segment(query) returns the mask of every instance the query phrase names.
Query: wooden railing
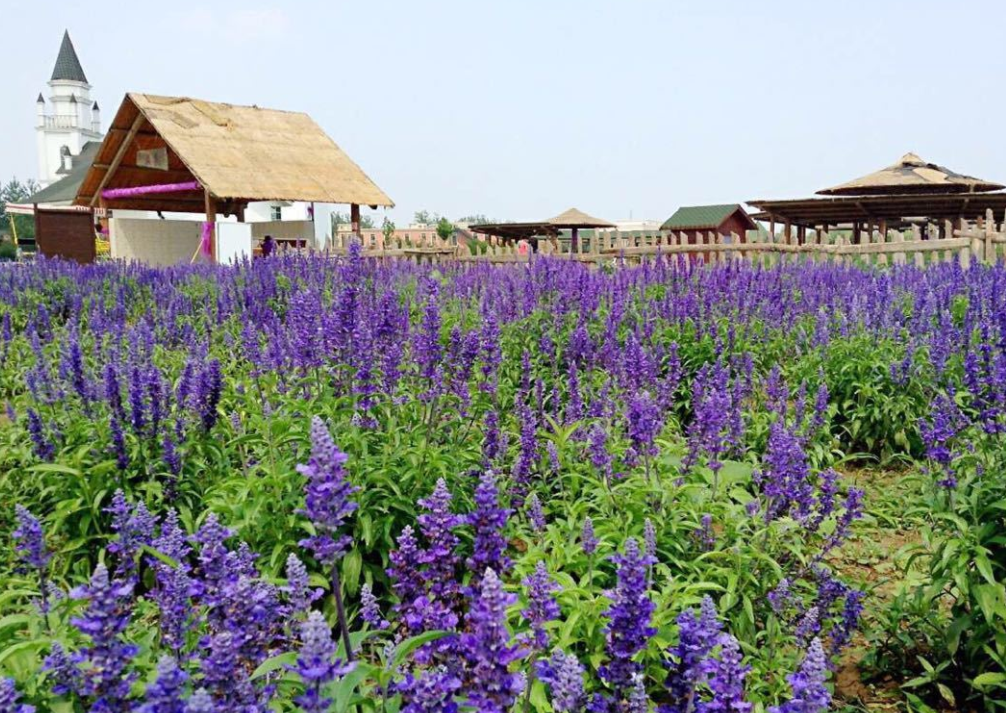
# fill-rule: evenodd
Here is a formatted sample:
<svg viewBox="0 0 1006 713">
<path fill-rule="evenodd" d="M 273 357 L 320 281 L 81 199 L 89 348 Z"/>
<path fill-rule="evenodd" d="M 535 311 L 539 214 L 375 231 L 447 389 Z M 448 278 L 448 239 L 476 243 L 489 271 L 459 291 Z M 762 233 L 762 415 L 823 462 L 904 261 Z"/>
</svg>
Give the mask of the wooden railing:
<svg viewBox="0 0 1006 713">
<path fill-rule="evenodd" d="M 536 253 L 527 245 L 504 244 L 492 238 L 467 245 L 456 245 L 435 235 L 410 241 L 394 238 L 386 241 L 381 235 L 363 239 L 363 253 L 369 257 L 402 258 L 418 261 L 447 261 L 509 263 L 527 262 L 535 255 L 546 255 L 594 264 L 610 261 L 640 262 L 661 255 L 675 263 L 743 261 L 766 266 L 803 259 L 844 264 L 913 264 L 920 267 L 934 262 L 959 260 L 965 268 L 976 262 L 995 262 L 1006 258 L 1006 219 L 997 225 L 990 210 L 984 218 L 972 223 L 929 225 L 925 231 L 917 225 L 906 231 L 863 231 L 856 235 L 847 230 L 829 234 L 809 232 L 803 243 L 788 242 L 781 236 L 751 235 L 743 240 L 736 234 L 725 236 L 712 232 L 697 234 L 665 232 L 623 234 L 616 230 L 602 231 L 583 237 L 575 250 L 555 240 L 541 239 Z M 329 247 L 330 254 L 345 254 L 353 235 L 338 235 Z"/>
</svg>

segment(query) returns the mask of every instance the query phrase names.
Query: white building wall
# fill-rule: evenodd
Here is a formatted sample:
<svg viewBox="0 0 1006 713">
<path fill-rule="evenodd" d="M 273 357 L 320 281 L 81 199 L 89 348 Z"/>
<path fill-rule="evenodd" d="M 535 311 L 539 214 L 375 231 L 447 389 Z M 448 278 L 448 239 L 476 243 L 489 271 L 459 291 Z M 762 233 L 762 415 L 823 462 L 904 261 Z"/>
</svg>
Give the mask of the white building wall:
<svg viewBox="0 0 1006 713">
<path fill-rule="evenodd" d="M 109 221 L 110 251 L 112 259 L 135 260 L 151 265 L 164 266 L 190 262 L 201 241 L 202 222 L 194 221 L 155 220 L 114 217 Z"/>
</svg>

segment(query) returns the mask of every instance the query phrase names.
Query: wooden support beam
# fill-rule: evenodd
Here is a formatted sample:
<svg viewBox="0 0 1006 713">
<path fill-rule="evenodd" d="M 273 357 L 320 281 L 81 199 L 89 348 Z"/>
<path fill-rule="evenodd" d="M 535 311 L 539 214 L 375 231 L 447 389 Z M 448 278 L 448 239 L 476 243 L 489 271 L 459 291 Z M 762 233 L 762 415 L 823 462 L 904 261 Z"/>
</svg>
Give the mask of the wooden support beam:
<svg viewBox="0 0 1006 713">
<path fill-rule="evenodd" d="M 360 205 L 355 203 L 351 205 L 350 217 L 351 219 L 351 232 L 358 237 L 360 237 Z"/>
<path fill-rule="evenodd" d="M 110 165 L 103 176 L 99 185 L 90 201 L 90 206 L 94 206 L 108 182 L 124 158 L 127 149 L 135 137 L 145 119 L 142 113 L 137 115 L 132 124 L 129 131 L 117 150 Z"/>
<path fill-rule="evenodd" d="M 206 223 L 215 223 L 217 216 L 217 201 L 216 197 L 212 195 L 208 189 L 205 189 L 204 195 Z M 216 250 L 215 241 L 211 241 L 210 246 L 210 261 L 215 264 L 216 262 Z"/>
</svg>

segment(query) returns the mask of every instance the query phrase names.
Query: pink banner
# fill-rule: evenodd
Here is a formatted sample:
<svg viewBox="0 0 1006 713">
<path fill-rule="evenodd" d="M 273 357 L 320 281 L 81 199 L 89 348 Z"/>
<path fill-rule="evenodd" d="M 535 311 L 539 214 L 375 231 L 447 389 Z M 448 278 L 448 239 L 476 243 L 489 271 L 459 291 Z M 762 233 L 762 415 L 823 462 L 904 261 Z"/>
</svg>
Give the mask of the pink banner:
<svg viewBox="0 0 1006 713">
<path fill-rule="evenodd" d="M 202 233 L 199 250 L 200 254 L 211 261 L 213 257 L 212 244 L 215 224 L 212 222 L 203 222 L 202 227 Z"/>
<path fill-rule="evenodd" d="M 108 199 L 122 198 L 141 195 L 152 194 L 159 194 L 199 190 L 202 188 L 201 184 L 195 180 L 190 182 L 151 185 L 123 188 L 116 188 L 103 190 L 101 194 L 103 198 Z"/>
</svg>

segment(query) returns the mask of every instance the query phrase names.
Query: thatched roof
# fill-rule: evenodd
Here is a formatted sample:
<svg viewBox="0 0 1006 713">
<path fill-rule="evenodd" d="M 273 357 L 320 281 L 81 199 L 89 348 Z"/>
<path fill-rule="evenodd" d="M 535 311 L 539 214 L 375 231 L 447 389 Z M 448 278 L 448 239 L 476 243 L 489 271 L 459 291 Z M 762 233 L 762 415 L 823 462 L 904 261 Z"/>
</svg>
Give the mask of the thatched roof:
<svg viewBox="0 0 1006 713">
<path fill-rule="evenodd" d="M 927 162 L 911 152 L 903 156 L 898 162 L 881 170 L 836 186 L 818 191 L 819 195 L 869 195 L 923 193 L 968 193 L 998 190 L 1005 187 L 1000 184 L 957 173 L 947 168 Z"/>
<path fill-rule="evenodd" d="M 237 203 L 278 200 L 383 206 L 394 206 L 393 201 L 339 148 L 307 114 L 181 98 L 130 93 L 126 95 L 112 123 L 96 159 L 77 194 L 77 203 L 96 204 L 101 190 L 197 180 L 215 199 Z M 109 207 L 198 212 L 204 208 L 201 191 L 168 195 L 154 195 L 109 201 Z M 139 160 L 137 153 L 161 150 L 160 166 Z"/>
<path fill-rule="evenodd" d="M 565 228 L 615 228 L 614 224 L 591 216 L 575 208 L 571 208 L 558 215 L 543 222 L 554 227 Z"/>
</svg>

